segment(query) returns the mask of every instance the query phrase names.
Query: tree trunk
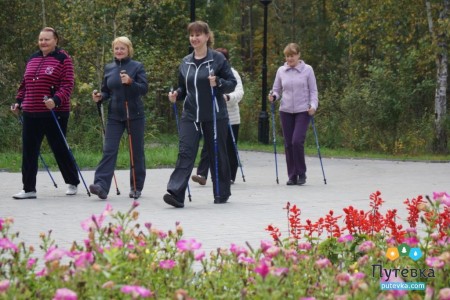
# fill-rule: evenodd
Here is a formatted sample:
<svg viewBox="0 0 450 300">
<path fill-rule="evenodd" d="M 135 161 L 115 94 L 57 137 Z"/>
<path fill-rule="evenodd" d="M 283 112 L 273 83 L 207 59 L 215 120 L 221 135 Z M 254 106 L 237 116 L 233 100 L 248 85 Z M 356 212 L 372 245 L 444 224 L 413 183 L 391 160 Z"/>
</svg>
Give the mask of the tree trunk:
<svg viewBox="0 0 450 300">
<path fill-rule="evenodd" d="M 447 40 L 447 36 L 445 31 L 440 31 L 441 33 L 437 35 L 433 25 L 430 0 L 426 0 L 426 7 L 429 31 L 431 35 L 433 43 L 436 43 L 438 48 L 435 61 L 436 65 L 436 80 L 435 103 L 435 134 L 433 144 L 433 149 L 434 153 L 447 154 L 448 151 L 447 146 L 448 141 L 447 136 L 446 122 L 447 118 L 447 101 L 446 97 L 447 89 L 447 78 L 448 76 L 447 71 L 448 67 Z M 440 23 L 442 24 L 446 24 L 448 16 L 449 0 L 444 0 L 442 10 L 439 15 Z"/>
</svg>

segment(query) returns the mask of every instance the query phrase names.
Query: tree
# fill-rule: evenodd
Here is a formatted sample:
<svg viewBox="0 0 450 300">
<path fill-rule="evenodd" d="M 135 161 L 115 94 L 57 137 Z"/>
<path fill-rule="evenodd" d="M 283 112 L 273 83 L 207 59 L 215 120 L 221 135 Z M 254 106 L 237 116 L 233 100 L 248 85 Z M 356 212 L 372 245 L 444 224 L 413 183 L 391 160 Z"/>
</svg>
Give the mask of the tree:
<svg viewBox="0 0 450 300">
<path fill-rule="evenodd" d="M 446 127 L 447 119 L 447 103 L 448 53 L 448 38 L 447 31 L 449 28 L 448 12 L 449 8 L 449 0 L 443 0 L 440 8 L 439 6 L 439 15 L 437 25 L 434 27 L 432 6 L 430 0 L 425 1 L 426 6 L 428 25 L 432 40 L 433 45 L 435 49 L 436 79 L 435 104 L 435 123 L 434 152 L 446 154 L 448 152 L 447 145 L 447 131 Z"/>
</svg>

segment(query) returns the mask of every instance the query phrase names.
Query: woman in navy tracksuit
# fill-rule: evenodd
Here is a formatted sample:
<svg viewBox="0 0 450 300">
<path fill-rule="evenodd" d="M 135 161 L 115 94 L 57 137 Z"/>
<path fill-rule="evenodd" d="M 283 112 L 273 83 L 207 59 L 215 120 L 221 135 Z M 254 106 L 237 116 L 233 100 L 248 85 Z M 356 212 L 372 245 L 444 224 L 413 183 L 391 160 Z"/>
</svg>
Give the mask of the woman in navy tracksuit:
<svg viewBox="0 0 450 300">
<path fill-rule="evenodd" d="M 113 62 L 105 66 L 103 82 L 102 83 L 101 93 L 94 92 L 92 96 L 94 101 L 98 103 L 101 101 L 109 101 L 108 112 L 108 118 L 106 127 L 105 142 L 103 149 L 103 156 L 95 172 L 94 184 L 89 185 L 90 191 L 101 199 L 106 199 L 110 189 L 116 163 L 120 140 L 124 132 L 128 125 L 128 118 L 125 104 L 127 101 L 128 107 L 130 128 L 130 132 L 132 143 L 134 170 L 130 167 L 130 187 L 129 198 L 140 198 L 146 175 L 144 144 L 145 118 L 144 111 L 144 105 L 141 97 L 145 95 L 148 91 L 148 85 L 146 73 L 142 63 L 132 60 L 133 50 L 131 41 L 126 37 L 118 37 L 112 43 L 114 58 Z"/>
<path fill-rule="evenodd" d="M 177 100 L 184 100 L 184 107 L 181 118 L 179 132 L 179 152 L 176 166 L 167 185 L 167 193 L 163 198 L 166 203 L 179 208 L 184 207 L 185 194 L 190 176 L 193 169 L 199 145 L 199 139 L 203 135 L 210 161 L 213 185 L 214 203 L 218 204 L 227 202 L 231 194 L 230 189 L 230 170 L 226 145 L 228 130 L 228 118 L 227 107 L 223 95 L 233 92 L 237 83 L 230 66 L 224 56 L 211 48 L 213 41 L 213 36 L 207 23 L 200 21 L 189 23 L 188 30 L 190 43 L 194 50 L 191 54 L 184 57 L 179 67 L 179 81 L 177 90 L 169 94 L 169 100 L 173 103 Z M 213 108 L 216 112 L 217 144 L 218 166 L 216 166 L 215 157 Z M 213 88 L 216 101 L 213 107 L 212 94 Z M 218 168 L 218 188 L 215 172 Z"/>
<path fill-rule="evenodd" d="M 29 199 L 36 198 L 36 177 L 38 169 L 38 158 L 41 145 L 45 135 L 54 155 L 65 182 L 69 185 L 66 195 L 73 195 L 77 194 L 77 186 L 80 182 L 75 164 L 52 114 L 51 109 L 55 113 L 62 131 L 66 134 L 70 111 L 70 98 L 74 85 L 74 70 L 71 58 L 65 51 L 57 47 L 58 41 L 58 35 L 52 27 L 45 27 L 40 31 L 38 43 L 40 49 L 31 56 L 27 63 L 24 75 L 16 97 L 16 103 L 12 105 L 11 110 L 18 115 L 19 109 L 23 111 L 22 156 L 22 172 L 23 190 L 12 196 L 16 199 Z"/>
</svg>

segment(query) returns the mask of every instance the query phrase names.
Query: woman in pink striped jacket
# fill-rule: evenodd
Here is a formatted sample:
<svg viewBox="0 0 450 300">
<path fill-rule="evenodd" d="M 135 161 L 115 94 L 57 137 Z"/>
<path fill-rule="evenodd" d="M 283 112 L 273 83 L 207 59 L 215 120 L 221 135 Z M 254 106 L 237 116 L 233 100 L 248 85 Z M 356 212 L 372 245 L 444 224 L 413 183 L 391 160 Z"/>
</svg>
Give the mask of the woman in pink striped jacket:
<svg viewBox="0 0 450 300">
<path fill-rule="evenodd" d="M 74 70 L 71 58 L 65 51 L 57 47 L 58 41 L 58 34 L 52 27 L 46 27 L 41 30 L 38 40 L 39 51 L 32 54 L 27 63 L 24 75 L 16 96 L 16 103 L 11 106 L 11 110 L 17 115 L 21 109 L 23 116 L 23 129 L 22 138 L 23 142 L 22 153 L 22 174 L 23 190 L 12 196 L 16 199 L 27 199 L 36 198 L 36 177 L 38 169 L 38 158 L 41 145 L 45 135 L 54 155 L 57 163 L 65 181 L 68 186 L 67 195 L 75 195 L 77 191 L 77 186 L 80 182 L 75 164 L 51 112 L 53 110 L 65 135 L 67 128 L 70 111 L 70 98 L 74 85 Z"/>
</svg>

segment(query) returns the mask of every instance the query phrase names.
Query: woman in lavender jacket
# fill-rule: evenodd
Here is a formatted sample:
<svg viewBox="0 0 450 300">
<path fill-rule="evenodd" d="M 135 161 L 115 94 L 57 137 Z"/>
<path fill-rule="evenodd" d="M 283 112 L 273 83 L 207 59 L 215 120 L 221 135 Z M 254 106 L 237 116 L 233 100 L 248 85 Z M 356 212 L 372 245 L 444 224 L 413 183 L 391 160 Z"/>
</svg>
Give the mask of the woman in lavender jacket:
<svg viewBox="0 0 450 300">
<path fill-rule="evenodd" d="M 306 168 L 304 148 L 304 143 L 310 119 L 316 112 L 318 105 L 318 94 L 315 75 L 312 67 L 300 59 L 300 49 L 298 45 L 294 43 L 290 43 L 285 47 L 284 52 L 286 63 L 282 66 L 278 68 L 272 90 L 268 98 L 270 102 L 281 99 L 279 111 L 281 124 L 284 137 L 286 161 L 289 181 L 287 181 L 287 185 L 301 185 L 306 183 Z"/>
</svg>

